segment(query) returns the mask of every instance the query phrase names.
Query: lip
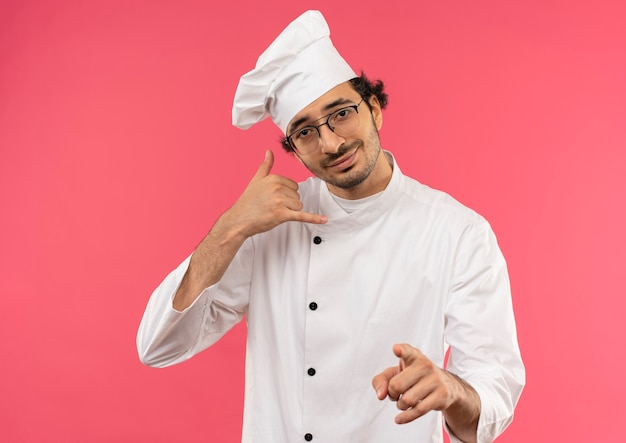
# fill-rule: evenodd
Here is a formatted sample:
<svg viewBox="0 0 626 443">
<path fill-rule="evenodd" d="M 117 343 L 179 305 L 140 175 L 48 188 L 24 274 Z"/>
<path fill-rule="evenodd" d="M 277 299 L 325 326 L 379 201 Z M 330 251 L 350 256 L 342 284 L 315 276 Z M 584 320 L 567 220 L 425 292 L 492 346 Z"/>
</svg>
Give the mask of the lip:
<svg viewBox="0 0 626 443">
<path fill-rule="evenodd" d="M 359 148 L 355 148 L 353 152 L 343 157 L 338 161 L 326 167 L 333 170 L 341 171 L 346 169 L 353 165 L 356 159 L 356 153 Z"/>
</svg>

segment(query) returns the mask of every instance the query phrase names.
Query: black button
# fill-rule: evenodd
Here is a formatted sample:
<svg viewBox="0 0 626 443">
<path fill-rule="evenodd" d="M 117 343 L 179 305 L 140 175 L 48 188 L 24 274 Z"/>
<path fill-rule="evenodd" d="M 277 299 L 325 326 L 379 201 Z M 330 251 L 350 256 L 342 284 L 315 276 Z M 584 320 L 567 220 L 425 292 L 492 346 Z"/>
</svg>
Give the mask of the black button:
<svg viewBox="0 0 626 443">
<path fill-rule="evenodd" d="M 309 368 L 307 372 L 309 376 L 314 376 L 316 374 L 316 370 L 313 368 Z"/>
<path fill-rule="evenodd" d="M 313 239 L 313 242 L 317 245 L 319 245 L 322 241 L 321 237 L 317 236 L 316 235 Z M 309 435 L 308 433 L 307 435 Z"/>
<path fill-rule="evenodd" d="M 311 302 L 309 305 L 310 310 L 316 310 L 318 306 L 316 302 Z"/>
<path fill-rule="evenodd" d="M 312 434 L 308 433 L 306 435 L 305 433 L 304 439 L 307 441 L 311 441 L 313 438 Z"/>
</svg>

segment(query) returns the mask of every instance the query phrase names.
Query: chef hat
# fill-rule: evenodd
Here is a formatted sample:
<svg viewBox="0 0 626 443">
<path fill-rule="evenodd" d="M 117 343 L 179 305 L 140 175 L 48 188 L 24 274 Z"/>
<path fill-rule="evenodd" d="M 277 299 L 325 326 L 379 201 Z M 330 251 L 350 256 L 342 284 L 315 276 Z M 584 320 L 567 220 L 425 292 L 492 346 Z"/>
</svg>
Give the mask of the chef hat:
<svg viewBox="0 0 626 443">
<path fill-rule="evenodd" d="M 242 76 L 235 94 L 232 113 L 233 125 L 245 130 L 269 116 L 285 134 L 289 123 L 296 114 L 319 97 L 341 83 L 356 77 L 354 72 L 334 47 L 330 39 L 330 30 L 322 14 L 318 11 L 307 11 L 287 26 L 268 48 L 260 56 L 254 69 Z"/>
</svg>

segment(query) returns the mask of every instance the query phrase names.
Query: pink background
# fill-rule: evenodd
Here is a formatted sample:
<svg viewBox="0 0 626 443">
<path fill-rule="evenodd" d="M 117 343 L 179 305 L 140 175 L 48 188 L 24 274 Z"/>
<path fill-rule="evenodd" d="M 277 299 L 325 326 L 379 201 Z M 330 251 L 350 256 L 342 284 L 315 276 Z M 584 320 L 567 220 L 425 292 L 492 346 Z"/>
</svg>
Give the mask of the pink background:
<svg viewBox="0 0 626 443">
<path fill-rule="evenodd" d="M 381 135 L 384 147 L 393 151 L 405 173 L 447 192 L 490 219 L 509 264 L 521 346 L 529 379 L 513 424 L 499 442 L 599 442 L 623 435 L 624 400 L 624 253 L 626 246 L 626 8 L 623 1 L 489 1 L 403 2 L 295 1 L 35 1 L 5 0 L 0 5 L 0 267 L 2 299 L 0 314 L 0 442 L 236 442 L 240 436 L 243 397 L 244 327 L 240 327 L 207 352 L 180 366 L 161 370 L 142 367 L 135 352 L 135 333 L 147 299 L 160 280 L 194 248 L 220 213 L 234 201 L 261 162 L 265 148 L 273 148 L 277 158 L 275 171 L 299 180 L 307 175 L 299 163 L 279 150 L 277 129 L 268 122 L 244 132 L 230 126 L 230 110 L 236 83 L 281 28 L 306 9 L 319 8 L 326 14 L 336 46 L 356 69 L 386 81 L 391 98 Z"/>
</svg>

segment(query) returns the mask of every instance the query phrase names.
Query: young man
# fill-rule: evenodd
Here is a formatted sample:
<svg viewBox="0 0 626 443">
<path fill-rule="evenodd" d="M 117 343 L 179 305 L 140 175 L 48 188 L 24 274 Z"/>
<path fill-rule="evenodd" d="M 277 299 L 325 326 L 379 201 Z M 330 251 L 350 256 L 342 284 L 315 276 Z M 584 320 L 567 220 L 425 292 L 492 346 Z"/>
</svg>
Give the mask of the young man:
<svg viewBox="0 0 626 443">
<path fill-rule="evenodd" d="M 391 154 L 382 150 L 378 135 L 387 98 L 380 83 L 372 84 L 364 76 L 358 77 L 332 45 L 326 21 L 318 11 L 308 11 L 289 25 L 260 57 L 254 70 L 242 77 L 234 100 L 233 123 L 244 129 L 269 116 L 286 135 L 284 144 L 316 177 L 299 184 L 271 172 L 274 157 L 270 150 L 242 195 L 217 221 L 193 254 L 168 276 L 151 297 L 138 333 L 138 350 L 145 365 L 164 366 L 182 362 L 214 343 L 245 316 L 248 324 L 243 442 L 441 442 L 443 421 L 453 441 L 493 441 L 509 424 L 524 383 L 524 370 L 518 349 L 506 265 L 489 225 L 483 218 L 443 193 L 431 189 L 403 175 Z M 443 369 L 447 348 L 451 349 L 447 369 Z"/>
</svg>

